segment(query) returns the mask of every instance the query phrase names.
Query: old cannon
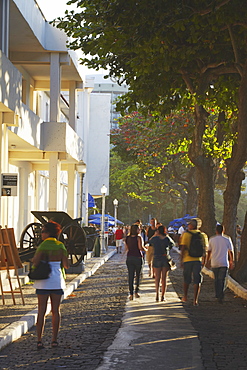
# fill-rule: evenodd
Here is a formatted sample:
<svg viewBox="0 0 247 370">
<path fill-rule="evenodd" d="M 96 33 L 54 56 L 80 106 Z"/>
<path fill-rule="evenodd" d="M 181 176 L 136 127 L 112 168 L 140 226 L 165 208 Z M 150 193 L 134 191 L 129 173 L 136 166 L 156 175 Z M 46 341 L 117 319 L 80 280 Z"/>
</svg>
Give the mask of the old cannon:
<svg viewBox="0 0 247 370">
<path fill-rule="evenodd" d="M 68 252 L 69 260 L 71 266 L 76 266 L 81 263 L 88 250 L 92 250 L 94 243 L 94 241 L 97 236 L 96 230 L 92 230 L 92 228 L 84 228 L 80 226 L 79 221 L 82 219 L 72 219 L 66 212 L 58 211 L 34 211 L 30 212 L 40 221 L 28 224 L 23 231 L 20 238 L 20 243 L 19 254 L 22 261 L 28 261 L 33 257 L 37 248 L 42 241 L 41 235 L 42 225 L 51 220 L 52 220 L 58 223 L 63 227 L 58 239 L 63 242 Z"/>
</svg>

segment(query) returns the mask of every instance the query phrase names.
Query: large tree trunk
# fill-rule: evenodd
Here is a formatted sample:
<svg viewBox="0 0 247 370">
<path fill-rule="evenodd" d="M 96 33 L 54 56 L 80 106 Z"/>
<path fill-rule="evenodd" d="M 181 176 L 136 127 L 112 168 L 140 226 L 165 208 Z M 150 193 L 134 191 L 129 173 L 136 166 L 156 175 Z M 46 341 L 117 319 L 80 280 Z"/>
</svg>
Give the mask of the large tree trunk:
<svg viewBox="0 0 247 370">
<path fill-rule="evenodd" d="M 199 188 L 198 203 L 198 216 L 202 221 L 202 229 L 209 237 L 215 234 L 216 221 L 215 217 L 214 194 L 214 166 L 213 162 L 211 158 L 201 158 L 203 162 L 199 165 L 197 165 L 198 181 Z"/>
<path fill-rule="evenodd" d="M 202 229 L 210 238 L 215 232 L 216 221 L 215 217 L 214 196 L 214 185 L 215 181 L 214 164 L 213 159 L 210 157 L 205 155 L 203 151 L 202 141 L 206 122 L 208 114 L 202 106 L 195 105 L 195 110 L 195 130 L 194 128 L 192 143 L 189 150 L 189 157 L 192 162 L 195 166 L 197 171 L 198 187 L 199 187 L 198 198 L 199 199 L 198 206 L 198 215 L 202 220 Z"/>
<path fill-rule="evenodd" d="M 239 93 L 239 109 L 237 129 L 238 134 L 236 143 L 233 148 L 232 157 L 227 162 L 227 177 L 228 177 L 226 189 L 224 193 L 224 212 L 223 221 L 226 233 L 233 239 L 234 245 L 236 238 L 237 208 L 241 192 L 241 188 L 242 182 L 245 177 L 243 170 L 242 170 L 247 159 L 247 63 L 246 61 L 243 71 Z M 240 281 L 247 281 L 247 218 L 245 218 L 245 223 L 241 241 L 241 249 L 239 261 L 236 264 L 236 268 L 232 271 L 232 275 Z"/>
<path fill-rule="evenodd" d="M 236 235 L 237 213 L 237 209 L 239 200 L 241 193 L 241 189 L 242 181 L 244 180 L 245 176 L 243 171 L 235 167 L 231 164 L 230 166 L 227 166 L 227 173 L 228 177 L 226 189 L 224 193 L 224 203 L 223 226 L 224 224 L 226 234 L 231 236 L 234 246 L 236 242 Z"/>
<path fill-rule="evenodd" d="M 198 201 L 198 197 L 196 181 L 196 168 L 194 167 L 192 167 L 189 172 L 188 176 L 186 176 L 186 179 L 188 184 L 186 187 L 187 192 L 187 196 L 186 213 L 192 216 L 195 215 L 197 215 Z"/>
<path fill-rule="evenodd" d="M 234 279 L 239 282 L 246 282 L 247 280 L 247 213 L 246 211 L 244 226 L 242 233 L 241 240 L 241 248 L 240 253 L 239 260 L 231 274 Z"/>
<path fill-rule="evenodd" d="M 239 109 L 237 129 L 238 135 L 236 144 L 233 146 L 232 157 L 227 160 L 227 177 L 228 177 L 226 189 L 224 193 L 224 212 L 223 221 L 226 233 L 235 241 L 236 220 L 237 214 L 237 208 L 241 192 L 241 186 L 245 176 L 242 170 L 247 159 L 247 63 L 246 61 L 244 68 L 239 91 Z"/>
</svg>

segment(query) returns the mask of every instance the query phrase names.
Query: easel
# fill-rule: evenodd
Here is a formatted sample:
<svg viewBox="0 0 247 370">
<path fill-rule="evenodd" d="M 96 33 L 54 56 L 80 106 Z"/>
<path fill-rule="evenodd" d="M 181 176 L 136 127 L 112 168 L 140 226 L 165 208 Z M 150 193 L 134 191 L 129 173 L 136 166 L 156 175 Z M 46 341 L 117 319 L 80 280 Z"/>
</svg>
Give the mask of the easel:
<svg viewBox="0 0 247 370">
<path fill-rule="evenodd" d="M 4 229 L 0 228 L 0 270 L 7 270 L 7 277 L 9 282 L 10 290 L 8 291 L 4 291 L 1 277 L 0 273 L 0 288 L 2 297 L 3 305 L 5 305 L 5 298 L 4 294 L 11 293 L 12 298 L 13 300 L 13 304 L 16 305 L 15 296 L 13 296 L 17 293 L 21 294 L 22 302 L 25 306 L 24 298 L 19 277 L 18 268 L 22 268 L 22 263 L 19 256 L 15 240 L 14 232 L 14 228 L 6 228 Z M 14 290 L 13 287 L 10 274 L 10 270 L 15 269 L 15 274 L 18 282 L 19 290 Z"/>
</svg>

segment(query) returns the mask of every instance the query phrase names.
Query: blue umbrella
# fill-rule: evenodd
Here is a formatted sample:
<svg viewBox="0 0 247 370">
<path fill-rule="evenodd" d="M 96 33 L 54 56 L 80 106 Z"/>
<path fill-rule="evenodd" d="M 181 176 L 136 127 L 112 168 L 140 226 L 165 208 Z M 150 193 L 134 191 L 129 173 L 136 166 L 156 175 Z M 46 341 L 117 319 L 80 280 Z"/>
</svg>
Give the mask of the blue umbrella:
<svg viewBox="0 0 247 370">
<path fill-rule="evenodd" d="M 94 220 L 98 218 L 99 219 L 101 219 L 102 215 L 103 214 L 97 213 L 99 214 L 96 214 L 89 216 L 89 220 L 91 223 L 91 220 Z M 108 214 L 105 214 L 105 217 L 108 218 L 109 221 L 113 221 L 113 223 L 115 222 L 115 218 L 112 216 Z M 118 224 L 123 224 L 123 222 L 117 219 L 116 220 Z"/>
<path fill-rule="evenodd" d="M 101 219 L 99 218 L 95 218 L 97 219 L 90 219 L 89 222 L 96 225 L 100 225 L 101 223 Z M 107 222 L 104 223 L 108 225 L 108 227 L 110 226 L 114 226 L 115 223 L 113 223 L 115 222 L 110 220 Z"/>
</svg>

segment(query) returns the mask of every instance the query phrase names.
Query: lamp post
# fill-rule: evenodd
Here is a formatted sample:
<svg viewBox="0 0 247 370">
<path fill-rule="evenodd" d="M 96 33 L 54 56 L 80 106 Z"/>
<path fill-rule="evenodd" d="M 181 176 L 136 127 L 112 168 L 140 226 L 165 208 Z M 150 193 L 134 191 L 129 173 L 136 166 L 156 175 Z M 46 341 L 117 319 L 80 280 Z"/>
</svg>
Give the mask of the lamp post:
<svg viewBox="0 0 247 370">
<path fill-rule="evenodd" d="M 102 200 L 102 208 L 101 225 L 101 253 L 104 253 L 105 251 L 105 239 L 104 234 L 105 230 L 105 198 L 107 190 L 107 188 L 104 184 L 101 188 Z"/>
<path fill-rule="evenodd" d="M 114 217 L 115 221 L 114 219 L 114 225 L 116 229 L 117 226 L 117 214 L 118 200 L 116 199 L 113 200 L 114 210 Z"/>
<path fill-rule="evenodd" d="M 82 215 L 83 197 L 83 182 L 86 171 L 86 164 L 82 161 L 77 164 L 77 172 L 79 173 L 80 179 L 80 186 L 79 203 L 79 216 L 82 220 Z"/>
</svg>

